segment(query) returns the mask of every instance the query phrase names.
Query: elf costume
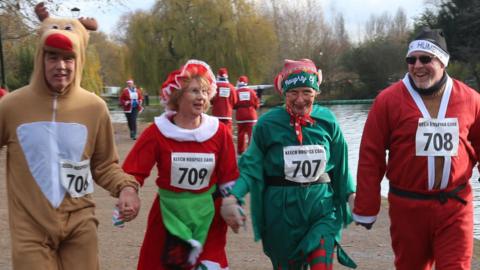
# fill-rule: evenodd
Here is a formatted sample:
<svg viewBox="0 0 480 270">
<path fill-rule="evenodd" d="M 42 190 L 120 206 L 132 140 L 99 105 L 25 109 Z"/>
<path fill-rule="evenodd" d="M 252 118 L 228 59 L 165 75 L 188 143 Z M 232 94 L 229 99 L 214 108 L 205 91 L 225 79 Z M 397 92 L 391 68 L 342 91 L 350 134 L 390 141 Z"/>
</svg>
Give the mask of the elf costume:
<svg viewBox="0 0 480 270">
<path fill-rule="evenodd" d="M 271 260 L 274 269 L 303 269 L 309 265 L 313 269 L 332 269 L 334 248 L 336 245 L 339 262 L 350 267 L 356 267 L 354 263 L 339 246 L 342 228 L 351 222 L 350 210 L 347 206 L 348 196 L 356 191 L 348 169 L 347 146 L 339 126 L 332 112 L 322 106 L 314 105 L 310 115 L 295 116 L 288 107 L 276 107 L 261 116 L 254 130 L 251 144 L 240 160 L 241 175 L 231 192 L 240 202 L 247 192 L 251 192 L 251 209 L 255 240 L 262 240 L 264 252 Z M 276 78 L 276 89 L 284 94 L 289 90 L 300 87 L 309 87 L 318 92 L 321 79 L 312 61 L 306 59 L 298 61 L 286 60 L 284 69 Z"/>
</svg>

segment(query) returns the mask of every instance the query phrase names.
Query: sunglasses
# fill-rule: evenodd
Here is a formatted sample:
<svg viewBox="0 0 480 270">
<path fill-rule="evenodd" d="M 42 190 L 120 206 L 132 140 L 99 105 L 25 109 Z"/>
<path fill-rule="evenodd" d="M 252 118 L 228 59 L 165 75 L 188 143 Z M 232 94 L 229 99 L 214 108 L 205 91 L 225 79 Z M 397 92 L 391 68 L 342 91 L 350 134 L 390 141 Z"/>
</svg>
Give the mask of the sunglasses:
<svg viewBox="0 0 480 270">
<path fill-rule="evenodd" d="M 418 59 L 422 64 L 427 64 L 431 62 L 435 57 L 436 56 L 432 56 L 422 55 L 423 56 L 419 56 Z M 411 56 L 410 57 L 406 57 L 405 59 L 408 64 L 413 65 L 416 63 L 417 59 L 417 57 Z"/>
</svg>

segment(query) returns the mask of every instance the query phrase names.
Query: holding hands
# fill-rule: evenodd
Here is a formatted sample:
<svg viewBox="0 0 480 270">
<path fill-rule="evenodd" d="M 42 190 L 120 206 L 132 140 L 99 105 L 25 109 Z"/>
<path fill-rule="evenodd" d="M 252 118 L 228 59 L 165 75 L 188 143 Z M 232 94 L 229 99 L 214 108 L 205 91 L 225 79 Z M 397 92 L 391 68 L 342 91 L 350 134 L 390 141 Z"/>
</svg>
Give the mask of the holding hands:
<svg viewBox="0 0 480 270">
<path fill-rule="evenodd" d="M 131 186 L 127 186 L 122 189 L 120 193 L 119 198 L 116 204 L 116 206 L 119 210 L 120 217 L 126 222 L 133 220 L 138 214 L 140 207 L 140 200 L 136 189 Z"/>
<path fill-rule="evenodd" d="M 237 200 L 232 194 L 227 197 L 223 198 L 220 212 L 222 217 L 228 225 L 236 233 L 238 233 L 240 226 L 244 226 L 245 224 L 246 217 L 245 217 L 243 208 L 240 205 Z"/>
<path fill-rule="evenodd" d="M 351 210 L 353 213 L 354 206 L 355 196 L 356 198 L 356 193 L 353 193 L 349 195 L 348 199 L 348 203 Z M 369 223 L 364 223 L 356 221 L 355 220 L 355 224 L 358 225 L 362 226 L 368 230 L 370 230 L 372 227 L 374 223 L 375 222 Z"/>
</svg>

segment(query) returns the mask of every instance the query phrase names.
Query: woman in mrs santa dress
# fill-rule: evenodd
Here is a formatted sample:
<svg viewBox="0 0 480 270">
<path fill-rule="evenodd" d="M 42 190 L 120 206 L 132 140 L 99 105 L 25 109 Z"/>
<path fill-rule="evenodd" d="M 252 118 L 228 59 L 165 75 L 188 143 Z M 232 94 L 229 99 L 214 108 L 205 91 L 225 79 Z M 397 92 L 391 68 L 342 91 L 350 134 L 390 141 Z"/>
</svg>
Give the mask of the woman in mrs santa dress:
<svg viewBox="0 0 480 270">
<path fill-rule="evenodd" d="M 216 91 L 215 78 L 207 63 L 197 60 L 189 60 L 183 67 L 170 73 L 161 90 L 161 97 L 167 111 L 155 119 L 154 122 L 143 132 L 126 158 L 123 167 L 126 172 L 133 175 L 142 186 L 155 164 L 158 172 L 156 179 L 158 193 L 150 211 L 144 240 L 140 253 L 138 269 L 158 270 L 163 269 L 229 269 L 225 251 L 227 226 L 219 213 L 222 197 L 227 195 L 229 188 L 239 176 L 231 134 L 224 124 L 220 123 L 217 118 L 205 114 L 209 106 L 209 101 Z"/>
</svg>

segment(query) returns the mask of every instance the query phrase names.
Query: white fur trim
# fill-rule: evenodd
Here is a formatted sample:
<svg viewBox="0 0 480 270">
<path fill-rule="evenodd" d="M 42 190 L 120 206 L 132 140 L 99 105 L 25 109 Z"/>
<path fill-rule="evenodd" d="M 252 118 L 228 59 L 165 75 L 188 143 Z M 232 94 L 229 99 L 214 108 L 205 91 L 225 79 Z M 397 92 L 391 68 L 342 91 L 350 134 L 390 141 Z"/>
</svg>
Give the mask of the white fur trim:
<svg viewBox="0 0 480 270">
<path fill-rule="evenodd" d="M 223 197 L 228 197 L 226 196 L 230 195 L 230 191 L 232 190 L 235 183 L 235 181 L 229 181 L 229 182 L 219 185 L 219 189 Z"/>
<path fill-rule="evenodd" d="M 192 250 L 191 250 L 189 255 L 188 262 L 192 265 L 194 265 L 196 262 L 203 249 L 202 244 L 198 241 L 194 239 L 190 239 L 189 241 L 188 239 L 189 244 L 192 246 Z"/>
<path fill-rule="evenodd" d="M 181 89 L 181 86 L 179 78 L 185 76 L 187 70 L 190 65 L 200 65 L 206 68 L 207 72 L 206 76 L 210 82 L 210 88 L 208 94 L 208 98 L 211 99 L 216 95 L 216 90 L 217 88 L 215 76 L 212 71 L 210 67 L 206 62 L 194 59 L 192 59 L 187 61 L 187 62 L 182 68 L 179 73 L 175 78 L 175 83 L 170 83 L 166 86 L 161 89 L 163 93 L 161 96 L 163 106 L 167 104 L 169 99 L 172 92 L 173 91 Z"/>
<path fill-rule="evenodd" d="M 377 218 L 377 216 L 363 216 L 357 215 L 353 213 L 352 214 L 353 220 L 356 222 L 365 223 L 367 224 L 375 222 Z"/>
<path fill-rule="evenodd" d="M 237 88 L 246 88 L 248 85 L 248 83 L 244 82 L 237 82 Z"/>
<path fill-rule="evenodd" d="M 226 270 L 230 269 L 228 267 L 224 268 L 221 267 L 219 263 L 213 261 L 207 260 L 202 260 L 201 262 L 201 266 L 197 267 L 197 270 L 203 269 L 206 268 L 206 269 L 211 270 Z M 204 268 L 201 268 L 202 265 Z"/>
<path fill-rule="evenodd" d="M 256 120 L 242 120 L 238 121 L 240 120 L 235 121 L 239 124 L 244 123 L 254 123 L 258 121 Z"/>
<path fill-rule="evenodd" d="M 417 51 L 421 51 L 429 53 L 434 55 L 443 63 L 445 67 L 448 65 L 449 59 L 449 54 L 439 47 L 433 43 L 429 41 L 425 40 L 414 40 L 409 44 L 409 48 L 407 54 L 407 58 L 412 52 Z"/>
<path fill-rule="evenodd" d="M 155 124 L 161 133 L 168 138 L 173 139 L 179 141 L 191 141 L 202 142 L 206 141 L 211 138 L 215 135 L 217 131 L 219 126 L 219 122 L 217 118 L 208 115 L 203 113 L 201 115 L 201 123 L 199 127 L 195 129 L 184 129 L 172 123 L 169 119 L 172 115 L 177 113 L 173 111 L 168 111 L 159 116 L 154 119 Z"/>
</svg>

